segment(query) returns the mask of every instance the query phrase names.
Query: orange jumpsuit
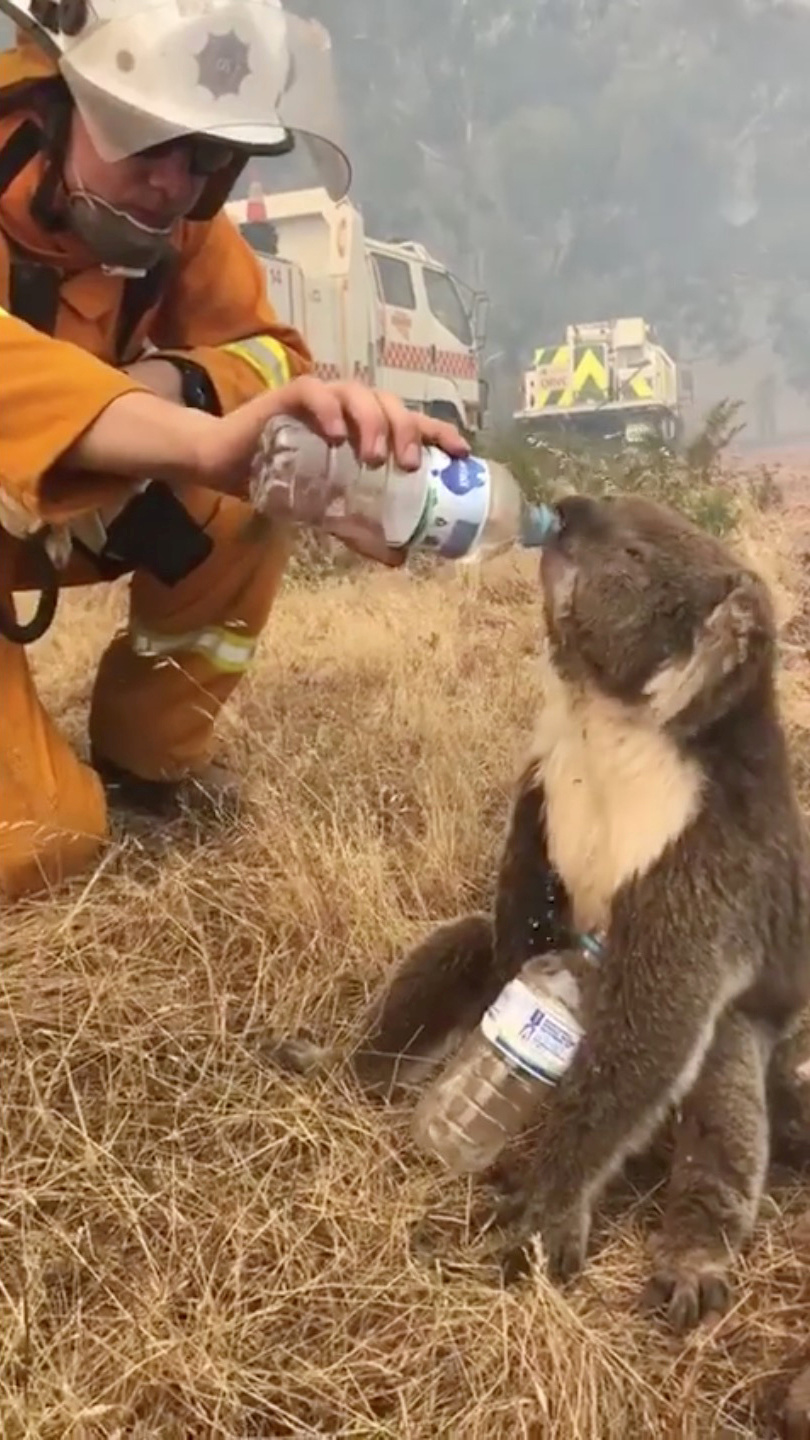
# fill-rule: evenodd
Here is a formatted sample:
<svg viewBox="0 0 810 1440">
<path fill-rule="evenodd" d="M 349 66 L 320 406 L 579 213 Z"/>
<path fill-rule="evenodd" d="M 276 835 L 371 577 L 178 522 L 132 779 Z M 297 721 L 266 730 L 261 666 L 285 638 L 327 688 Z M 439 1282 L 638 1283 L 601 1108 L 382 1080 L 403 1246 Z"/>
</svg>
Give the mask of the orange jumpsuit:
<svg viewBox="0 0 810 1440">
<path fill-rule="evenodd" d="M 262 271 L 249 247 L 224 215 L 177 226 L 178 261 L 165 287 L 142 316 L 122 358 L 116 349 L 124 280 L 104 272 L 72 234 L 45 230 L 31 215 L 31 202 L 43 175 L 43 159 L 37 153 L 0 195 L 0 484 L 7 497 L 43 520 L 71 521 L 121 501 L 129 490 L 116 478 L 52 472 L 61 455 L 114 398 L 139 386 L 114 366 L 137 359 L 147 339 L 161 353 L 188 357 L 206 370 L 223 412 L 311 367 L 311 355 L 298 333 L 280 325 L 266 298 Z M 129 630 L 114 639 L 101 660 L 91 701 L 91 743 L 106 759 L 144 779 L 174 779 L 199 769 L 209 758 L 215 719 L 246 669 L 280 584 L 290 549 L 290 535 L 282 527 L 261 543 L 241 536 L 246 506 L 200 488 L 188 488 L 182 502 L 215 542 L 209 558 L 172 588 L 138 571 L 131 580 Z M 57 882 L 91 863 L 107 833 L 106 805 L 100 779 L 71 750 L 37 699 L 25 649 L 0 638 L 0 892 L 12 897 Z M 54 329 L 50 335 L 9 316 L 11 256 L 22 254 L 59 269 L 61 280 Z M 13 591 L 36 588 L 25 544 L 0 527 L 0 602 L 13 606 Z M 0 101 L 10 88 L 50 72 L 40 52 L 23 43 L 0 57 Z M 91 561 L 75 551 L 62 578 L 65 585 L 99 582 Z M 0 152 L 28 116 L 23 90 L 19 109 L 0 116 Z M 47 499 L 40 482 L 50 470 Z"/>
</svg>

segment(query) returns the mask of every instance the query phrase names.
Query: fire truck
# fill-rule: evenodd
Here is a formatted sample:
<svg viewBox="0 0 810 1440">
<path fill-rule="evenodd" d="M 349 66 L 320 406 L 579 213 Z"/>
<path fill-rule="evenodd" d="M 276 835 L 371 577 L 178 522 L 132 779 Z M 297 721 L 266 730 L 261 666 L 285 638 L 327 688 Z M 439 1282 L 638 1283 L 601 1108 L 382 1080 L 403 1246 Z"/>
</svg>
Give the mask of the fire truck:
<svg viewBox="0 0 810 1440">
<path fill-rule="evenodd" d="M 316 373 L 325 379 L 358 378 L 397 395 L 405 405 L 453 422 L 472 438 L 482 427 L 486 405 L 486 383 L 480 375 L 480 357 L 484 341 L 485 297 L 472 291 L 414 240 L 376 241 L 365 235 L 362 215 L 347 198 L 335 203 L 321 187 L 265 195 L 259 180 L 250 182 L 245 198 L 230 200 L 225 210 L 257 254 L 266 276 L 268 295 L 280 319 L 300 330 L 316 361 Z"/>
<path fill-rule="evenodd" d="M 652 436 L 669 445 L 677 444 L 681 437 L 686 384 L 681 384 L 676 362 L 658 342 L 651 326 L 641 316 L 567 326 L 564 341 L 537 348 L 530 368 L 524 373 L 522 405 L 513 418 L 529 437 L 543 438 L 571 431 L 585 438 L 633 443 Z"/>
</svg>

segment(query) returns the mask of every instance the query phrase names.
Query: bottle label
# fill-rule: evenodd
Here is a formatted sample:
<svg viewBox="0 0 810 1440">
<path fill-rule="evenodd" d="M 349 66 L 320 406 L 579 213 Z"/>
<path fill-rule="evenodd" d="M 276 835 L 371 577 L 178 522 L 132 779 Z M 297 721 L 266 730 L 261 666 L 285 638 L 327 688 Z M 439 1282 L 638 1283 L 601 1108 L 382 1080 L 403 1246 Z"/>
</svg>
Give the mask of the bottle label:
<svg viewBox="0 0 810 1440">
<path fill-rule="evenodd" d="M 424 461 L 427 467 L 427 491 L 421 520 L 410 541 L 410 548 L 418 548 L 448 559 L 460 559 L 473 548 L 486 520 L 490 502 L 491 475 L 487 462 L 475 457 L 453 458 L 432 446 L 423 449 Z"/>
<path fill-rule="evenodd" d="M 569 1067 L 583 1031 L 567 1007 L 550 995 L 540 1000 L 522 980 L 516 978 L 507 985 L 486 1012 L 481 1023 L 482 1033 L 494 1048 L 524 1074 L 555 1085 Z"/>
</svg>

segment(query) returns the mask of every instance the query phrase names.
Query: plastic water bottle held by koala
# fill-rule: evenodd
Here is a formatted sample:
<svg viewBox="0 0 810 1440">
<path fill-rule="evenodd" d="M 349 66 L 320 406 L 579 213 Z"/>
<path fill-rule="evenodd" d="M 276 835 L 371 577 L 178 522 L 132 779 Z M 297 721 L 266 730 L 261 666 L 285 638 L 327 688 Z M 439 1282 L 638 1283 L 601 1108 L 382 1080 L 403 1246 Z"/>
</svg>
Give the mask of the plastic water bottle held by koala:
<svg viewBox="0 0 810 1440">
<path fill-rule="evenodd" d="M 414 1113 L 412 1134 L 419 1147 L 439 1159 L 455 1174 L 474 1174 L 490 1168 L 506 1144 L 525 1130 L 539 1115 L 544 1101 L 571 1063 L 582 1036 L 580 992 L 574 961 L 594 963 L 600 948 L 598 939 L 588 936 L 581 939 L 579 952 L 561 952 L 529 960 L 516 978 L 509 982 L 486 1012 L 479 1025 L 422 1096 Z"/>
<path fill-rule="evenodd" d="M 517 545 L 539 547 L 557 527 L 557 517 L 550 507 L 530 505 L 508 468 L 496 462 L 473 457 L 455 459 L 433 446 L 423 447 L 422 464 L 416 472 L 401 471 L 392 461 L 375 469 L 360 464 L 349 442 L 333 447 L 298 420 L 278 416 L 266 425 L 252 469 L 249 497 L 256 513 L 319 529 L 347 543 L 368 543 L 432 554 L 445 559 L 468 560 L 484 558 Z"/>
</svg>

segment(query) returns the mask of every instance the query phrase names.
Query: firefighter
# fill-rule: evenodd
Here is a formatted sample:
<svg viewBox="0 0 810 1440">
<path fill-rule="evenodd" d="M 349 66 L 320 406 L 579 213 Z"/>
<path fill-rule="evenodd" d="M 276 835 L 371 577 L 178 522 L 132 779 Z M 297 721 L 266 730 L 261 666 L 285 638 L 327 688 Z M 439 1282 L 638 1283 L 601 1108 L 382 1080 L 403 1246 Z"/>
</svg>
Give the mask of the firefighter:
<svg viewBox="0 0 810 1440">
<path fill-rule="evenodd" d="M 355 384 L 326 385 L 311 376 L 312 360 L 301 335 L 280 324 L 265 296 L 262 269 L 221 208 L 250 155 L 308 156 L 333 197 L 345 193 L 350 173 L 332 119 L 328 44 L 319 28 L 283 12 L 279 0 L 155 0 L 0 0 L 18 26 L 17 48 L 0 55 L 0 456 L 0 893 L 13 897 L 53 884 L 90 864 L 106 836 L 108 797 L 165 815 L 189 781 L 208 793 L 228 779 L 210 766 L 214 722 L 248 666 L 282 579 L 292 539 L 281 525 L 260 541 L 246 534 L 244 488 L 251 449 L 270 415 L 293 412 L 336 440 L 347 432 L 364 460 L 391 452 L 408 469 L 418 464 L 422 439 L 463 454 L 467 448 L 453 427 L 409 414 L 397 401 Z M 90 703 L 90 766 L 81 763 L 40 705 L 24 646 L 46 629 L 61 585 L 101 582 L 131 574 L 129 624 L 102 656 Z M 41 592 L 33 622 L 17 619 L 14 591 Z"/>
</svg>

